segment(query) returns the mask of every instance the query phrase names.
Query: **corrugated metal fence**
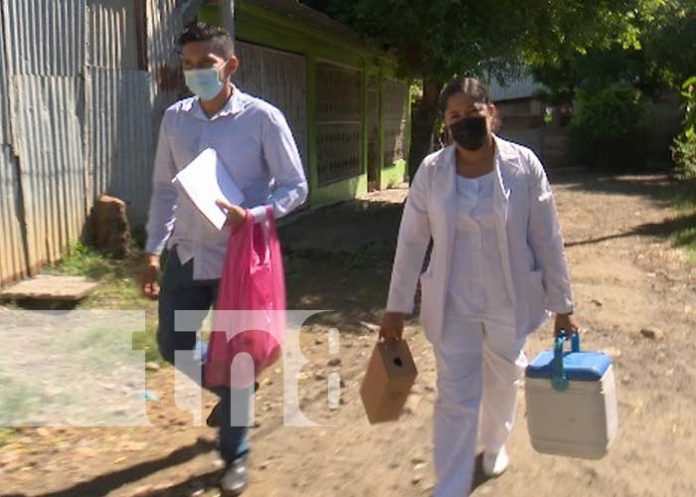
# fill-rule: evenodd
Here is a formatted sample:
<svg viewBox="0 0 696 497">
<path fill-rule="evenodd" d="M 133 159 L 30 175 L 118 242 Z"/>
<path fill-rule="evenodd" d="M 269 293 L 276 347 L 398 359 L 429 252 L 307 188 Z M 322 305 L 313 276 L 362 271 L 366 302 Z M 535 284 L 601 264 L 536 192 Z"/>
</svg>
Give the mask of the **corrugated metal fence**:
<svg viewBox="0 0 696 497">
<path fill-rule="evenodd" d="M 154 131 L 165 108 L 182 93 L 174 41 L 182 26 L 177 12 L 185 2 L 177 0 L 0 0 L 0 199 L 0 285 L 36 271 L 43 263 L 56 261 L 71 243 L 79 239 L 95 196 L 105 192 L 128 201 L 133 222 L 144 222 L 146 214 Z"/>
</svg>

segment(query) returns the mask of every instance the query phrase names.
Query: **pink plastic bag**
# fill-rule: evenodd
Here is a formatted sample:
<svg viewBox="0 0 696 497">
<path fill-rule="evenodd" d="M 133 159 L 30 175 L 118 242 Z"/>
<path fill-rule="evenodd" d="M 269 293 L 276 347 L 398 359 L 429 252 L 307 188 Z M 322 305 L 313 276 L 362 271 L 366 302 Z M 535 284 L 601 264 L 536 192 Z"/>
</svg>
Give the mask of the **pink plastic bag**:
<svg viewBox="0 0 696 497">
<path fill-rule="evenodd" d="M 286 326 L 285 313 L 286 304 L 284 274 L 281 250 L 272 209 L 268 207 L 265 223 L 256 223 L 250 213 L 231 233 L 222 273 L 206 360 L 204 377 L 207 387 L 228 386 L 235 388 L 246 388 L 253 384 L 255 377 L 279 359 Z M 230 375 L 232 363 L 242 353 L 248 353 L 253 362 L 253 371 L 247 367 L 238 368 L 236 363 Z M 220 311 L 255 311 L 247 313 L 241 312 L 228 313 Z"/>
</svg>

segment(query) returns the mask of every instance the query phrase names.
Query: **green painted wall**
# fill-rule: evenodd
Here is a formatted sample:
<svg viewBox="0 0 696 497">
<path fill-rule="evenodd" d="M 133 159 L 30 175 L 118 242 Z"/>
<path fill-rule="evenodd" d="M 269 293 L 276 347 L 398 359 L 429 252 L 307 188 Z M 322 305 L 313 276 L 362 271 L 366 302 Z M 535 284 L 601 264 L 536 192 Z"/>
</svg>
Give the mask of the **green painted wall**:
<svg viewBox="0 0 696 497">
<path fill-rule="evenodd" d="M 406 167 L 406 160 L 399 160 L 390 166 L 382 169 L 381 178 L 381 189 L 386 189 L 393 186 L 396 186 L 404 182 L 407 168 Z"/>
<path fill-rule="evenodd" d="M 391 62 L 379 52 L 367 46 L 347 40 L 340 35 L 307 27 L 300 22 L 295 21 L 269 11 L 246 3 L 242 0 L 238 0 L 235 6 L 236 30 L 236 35 L 238 39 L 252 42 L 283 50 L 305 54 L 311 54 L 319 59 L 355 67 L 362 68 L 366 60 L 370 60 L 373 64 L 387 64 Z"/>
<path fill-rule="evenodd" d="M 198 14 L 198 20 L 207 24 L 221 26 L 221 20 L 219 11 L 219 7 L 214 5 L 204 5 L 199 9 Z"/>
<path fill-rule="evenodd" d="M 367 175 L 363 174 L 346 180 L 340 181 L 315 189 L 310 198 L 310 204 L 313 208 L 338 202 L 344 200 L 348 200 L 367 193 Z"/>
</svg>

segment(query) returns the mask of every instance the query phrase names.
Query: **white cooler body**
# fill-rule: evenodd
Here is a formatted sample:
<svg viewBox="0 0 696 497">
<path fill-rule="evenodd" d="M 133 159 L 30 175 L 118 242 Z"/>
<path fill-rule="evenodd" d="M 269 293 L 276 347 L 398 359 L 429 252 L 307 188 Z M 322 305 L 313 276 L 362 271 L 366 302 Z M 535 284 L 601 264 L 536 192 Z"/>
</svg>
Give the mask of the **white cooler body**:
<svg viewBox="0 0 696 497">
<path fill-rule="evenodd" d="M 538 452 L 555 455 L 594 459 L 598 459 L 605 456 L 617 432 L 617 399 L 613 367 L 610 365 L 599 381 L 570 381 L 567 390 L 559 391 L 554 389 L 550 380 L 545 378 L 526 378 L 525 387 L 528 427 L 532 445 Z"/>
</svg>

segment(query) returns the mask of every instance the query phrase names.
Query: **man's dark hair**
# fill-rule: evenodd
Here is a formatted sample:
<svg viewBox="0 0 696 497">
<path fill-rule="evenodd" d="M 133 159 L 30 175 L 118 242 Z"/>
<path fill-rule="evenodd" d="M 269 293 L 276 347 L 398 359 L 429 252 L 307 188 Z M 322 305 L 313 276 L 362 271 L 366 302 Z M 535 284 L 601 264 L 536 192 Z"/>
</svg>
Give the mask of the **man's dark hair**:
<svg viewBox="0 0 696 497">
<path fill-rule="evenodd" d="M 228 31 L 221 27 L 205 24 L 207 23 L 198 22 L 187 27 L 180 36 L 178 40 L 179 47 L 182 47 L 188 43 L 195 42 L 212 42 L 217 53 L 221 56 L 227 59 L 234 55 L 234 43 Z"/>
</svg>

